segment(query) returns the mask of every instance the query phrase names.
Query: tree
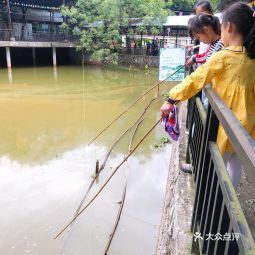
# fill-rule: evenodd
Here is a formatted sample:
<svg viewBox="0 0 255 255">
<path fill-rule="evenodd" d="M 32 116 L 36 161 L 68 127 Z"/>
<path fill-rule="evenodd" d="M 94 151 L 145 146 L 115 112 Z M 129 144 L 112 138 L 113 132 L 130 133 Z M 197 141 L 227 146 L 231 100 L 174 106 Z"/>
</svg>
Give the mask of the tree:
<svg viewBox="0 0 255 255">
<path fill-rule="evenodd" d="M 165 7 L 165 0 L 77 0 L 73 7 L 62 7 L 62 13 L 66 21 L 63 26 L 71 28 L 73 33 L 80 36 L 81 47 L 91 54 L 92 58 L 98 60 L 102 60 L 108 62 L 116 63 L 117 59 L 117 52 L 122 43 L 121 38 L 122 34 L 126 34 L 130 38 L 136 34 L 142 34 L 148 32 L 153 27 L 160 29 L 165 21 L 168 13 Z M 139 22 L 139 26 L 135 25 Z"/>
<path fill-rule="evenodd" d="M 218 11 L 219 9 L 220 4 L 221 0 L 211 0 L 211 4 L 213 5 L 214 11 Z"/>
<path fill-rule="evenodd" d="M 191 12 L 196 2 L 196 0 L 172 0 L 172 2 L 169 7 L 172 9 L 170 10 L 181 12 Z"/>
</svg>

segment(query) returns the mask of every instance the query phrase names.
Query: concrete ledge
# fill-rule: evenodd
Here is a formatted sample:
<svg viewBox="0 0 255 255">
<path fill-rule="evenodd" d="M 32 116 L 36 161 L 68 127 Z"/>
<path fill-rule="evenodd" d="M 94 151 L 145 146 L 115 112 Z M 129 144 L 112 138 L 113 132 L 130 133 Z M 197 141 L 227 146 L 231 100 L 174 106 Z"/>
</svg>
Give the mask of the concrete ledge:
<svg viewBox="0 0 255 255">
<path fill-rule="evenodd" d="M 34 48 L 32 47 L 39 48 L 49 48 L 53 47 L 60 48 L 76 48 L 78 45 L 78 43 L 66 42 L 43 42 L 21 41 L 0 41 L 0 47 L 29 47 Z"/>
<path fill-rule="evenodd" d="M 179 168 L 180 163 L 185 161 L 187 142 L 186 126 L 187 104 L 186 102 L 181 104 L 180 109 L 179 119 L 181 130 L 181 134 L 179 139 L 177 142 L 173 142 L 173 146 L 172 151 L 166 190 L 164 206 L 162 214 L 161 226 L 160 226 L 157 246 L 156 255 L 186 255 L 191 254 L 191 245 L 192 241 L 191 224 L 192 212 L 194 201 L 194 193 L 192 175 L 181 172 Z"/>
</svg>

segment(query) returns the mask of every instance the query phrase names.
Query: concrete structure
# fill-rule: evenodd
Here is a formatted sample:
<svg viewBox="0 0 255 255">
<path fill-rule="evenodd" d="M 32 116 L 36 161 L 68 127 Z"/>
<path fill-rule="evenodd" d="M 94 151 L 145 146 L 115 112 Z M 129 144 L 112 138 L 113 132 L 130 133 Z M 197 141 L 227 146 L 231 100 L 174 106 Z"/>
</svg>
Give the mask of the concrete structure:
<svg viewBox="0 0 255 255">
<path fill-rule="evenodd" d="M 12 50 L 15 48 L 30 48 L 32 52 L 32 61 L 33 65 L 36 65 L 36 48 L 51 48 L 52 50 L 52 62 L 55 67 L 57 64 L 57 48 L 74 48 L 74 50 L 77 46 L 77 43 L 71 42 L 39 42 L 19 41 L 0 41 L 0 48 L 5 48 L 6 54 L 6 63 L 8 68 L 12 68 L 12 60 L 11 58 L 12 54 Z"/>
<path fill-rule="evenodd" d="M 171 157 L 166 190 L 164 207 L 162 213 L 162 218 L 158 236 L 158 240 L 156 252 L 156 255 L 191 255 L 191 245 L 193 236 L 191 232 L 191 220 L 194 201 L 194 189 L 192 175 L 181 172 L 179 167 L 181 162 L 185 162 L 187 139 L 187 135 L 185 131 L 187 111 L 187 102 L 183 102 L 180 106 L 179 118 L 180 128 L 181 128 L 180 137 L 177 142 L 172 143 L 173 149 L 172 147 Z"/>
<path fill-rule="evenodd" d="M 9 69 L 12 65 L 11 60 L 13 48 L 31 48 L 33 65 L 36 65 L 36 52 L 35 48 L 52 48 L 52 62 L 54 66 L 57 64 L 57 48 L 77 48 L 78 37 L 73 36 L 70 32 L 62 29 L 61 26 L 63 19 L 60 12 L 60 6 L 63 4 L 73 4 L 70 0 L 65 1 L 59 0 L 33 0 L 29 1 L 21 0 L 12 1 L 8 0 L 0 0 L 0 47 L 5 48 L 6 54 L 6 64 Z"/>
<path fill-rule="evenodd" d="M 10 47 L 6 47 L 6 57 L 7 67 L 10 68 L 11 68 L 11 60 Z"/>
</svg>

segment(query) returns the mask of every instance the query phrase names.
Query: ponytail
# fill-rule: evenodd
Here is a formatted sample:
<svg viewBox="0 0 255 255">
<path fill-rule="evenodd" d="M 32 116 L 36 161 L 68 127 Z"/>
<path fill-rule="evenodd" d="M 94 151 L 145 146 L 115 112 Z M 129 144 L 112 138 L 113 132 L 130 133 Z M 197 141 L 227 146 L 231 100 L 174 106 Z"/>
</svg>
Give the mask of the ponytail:
<svg viewBox="0 0 255 255">
<path fill-rule="evenodd" d="M 246 36 L 244 45 L 247 51 L 248 55 L 251 59 L 255 58 L 255 17 L 253 17 L 253 25 L 248 36 Z"/>
<path fill-rule="evenodd" d="M 208 14 L 199 14 L 189 19 L 188 26 L 190 36 L 193 38 L 193 34 L 196 33 L 202 33 L 205 26 L 210 26 L 214 32 L 218 35 L 221 33 L 219 17 Z"/>
<path fill-rule="evenodd" d="M 246 4 L 241 2 L 239 2 L 230 6 L 223 14 L 222 23 L 225 24 L 229 22 L 234 24 L 236 28 L 238 33 L 242 35 L 244 42 L 244 46 L 246 49 L 248 57 L 252 59 L 255 58 L 255 17 L 254 12 L 252 8 Z"/>
</svg>

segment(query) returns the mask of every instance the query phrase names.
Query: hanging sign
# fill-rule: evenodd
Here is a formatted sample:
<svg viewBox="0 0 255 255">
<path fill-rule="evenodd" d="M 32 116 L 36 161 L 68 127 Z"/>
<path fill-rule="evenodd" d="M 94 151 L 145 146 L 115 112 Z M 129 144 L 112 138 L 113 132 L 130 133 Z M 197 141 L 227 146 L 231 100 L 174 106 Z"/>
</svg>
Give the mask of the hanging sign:
<svg viewBox="0 0 255 255">
<path fill-rule="evenodd" d="M 185 64 L 185 49 L 183 48 L 161 48 L 160 50 L 160 54 L 159 75 L 159 80 L 161 81 L 165 79 L 173 73 L 178 69 Z M 167 81 L 181 81 L 184 79 L 185 75 L 185 68 L 182 68 L 175 74 L 167 79 Z"/>
</svg>

